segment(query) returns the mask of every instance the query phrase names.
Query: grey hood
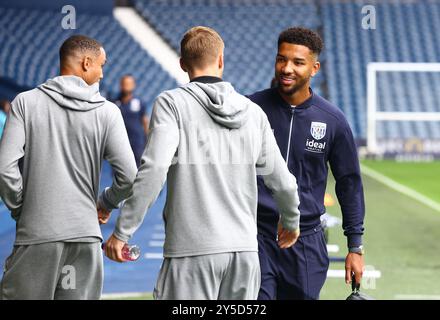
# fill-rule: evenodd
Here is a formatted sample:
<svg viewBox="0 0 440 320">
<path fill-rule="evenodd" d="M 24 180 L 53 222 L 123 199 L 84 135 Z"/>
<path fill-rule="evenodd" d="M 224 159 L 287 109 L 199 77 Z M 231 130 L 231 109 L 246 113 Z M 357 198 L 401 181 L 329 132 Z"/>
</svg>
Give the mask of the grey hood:
<svg viewBox="0 0 440 320">
<path fill-rule="evenodd" d="M 89 86 L 82 78 L 75 76 L 68 76 L 59 76 L 49 80 L 38 87 L 41 90 L 54 100 L 59 106 L 73 110 L 80 111 L 88 111 L 103 106 L 106 101 L 106 99 L 99 94 L 99 82 Z"/>
<path fill-rule="evenodd" d="M 199 101 L 201 106 L 205 109 L 214 121 L 230 129 L 238 129 L 249 119 L 249 105 L 251 101 L 236 92 L 230 83 L 226 82 L 208 83 L 192 82 L 182 87 L 181 88 L 194 96 Z"/>
</svg>

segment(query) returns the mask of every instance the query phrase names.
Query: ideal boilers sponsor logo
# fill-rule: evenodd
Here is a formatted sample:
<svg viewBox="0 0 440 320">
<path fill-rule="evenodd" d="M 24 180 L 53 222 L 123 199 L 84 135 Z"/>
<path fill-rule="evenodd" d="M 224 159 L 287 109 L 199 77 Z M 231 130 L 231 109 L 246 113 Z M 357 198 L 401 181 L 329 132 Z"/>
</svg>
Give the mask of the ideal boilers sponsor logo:
<svg viewBox="0 0 440 320">
<path fill-rule="evenodd" d="M 310 152 L 319 153 L 323 153 L 325 149 L 326 145 L 326 142 L 319 142 L 315 140 L 320 140 L 324 138 L 326 134 L 326 129 L 327 125 L 326 123 L 318 122 L 311 122 L 311 125 L 310 132 L 313 138 L 314 139 L 307 139 L 306 142 L 306 146 L 305 150 Z"/>
<path fill-rule="evenodd" d="M 317 153 L 323 153 L 326 145 L 326 142 L 321 143 L 314 140 L 311 140 L 307 139 L 306 144 L 306 149 L 304 150 Z"/>
</svg>

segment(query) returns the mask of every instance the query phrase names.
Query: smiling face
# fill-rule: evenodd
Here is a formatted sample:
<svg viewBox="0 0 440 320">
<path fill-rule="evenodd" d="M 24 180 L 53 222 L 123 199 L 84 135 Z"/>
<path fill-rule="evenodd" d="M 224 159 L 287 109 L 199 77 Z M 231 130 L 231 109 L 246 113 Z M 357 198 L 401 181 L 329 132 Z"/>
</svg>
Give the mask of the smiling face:
<svg viewBox="0 0 440 320">
<path fill-rule="evenodd" d="M 310 85 L 310 79 L 319 71 L 320 64 L 317 60 L 317 57 L 307 46 L 284 42 L 279 45 L 275 66 L 275 77 L 277 81 L 279 90 L 281 94 L 288 96 L 295 94 L 299 90 L 304 89 L 308 89 Z"/>
</svg>

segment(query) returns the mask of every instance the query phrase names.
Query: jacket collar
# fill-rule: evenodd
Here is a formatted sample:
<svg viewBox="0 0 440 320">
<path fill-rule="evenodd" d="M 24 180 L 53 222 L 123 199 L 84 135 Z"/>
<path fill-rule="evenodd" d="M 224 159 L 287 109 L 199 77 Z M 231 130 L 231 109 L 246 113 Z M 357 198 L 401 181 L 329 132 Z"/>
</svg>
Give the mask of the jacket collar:
<svg viewBox="0 0 440 320">
<path fill-rule="evenodd" d="M 190 82 L 194 82 L 209 83 L 213 83 L 222 82 L 223 80 L 221 78 L 212 76 L 199 76 L 201 77 L 197 77 L 191 80 Z"/>
</svg>

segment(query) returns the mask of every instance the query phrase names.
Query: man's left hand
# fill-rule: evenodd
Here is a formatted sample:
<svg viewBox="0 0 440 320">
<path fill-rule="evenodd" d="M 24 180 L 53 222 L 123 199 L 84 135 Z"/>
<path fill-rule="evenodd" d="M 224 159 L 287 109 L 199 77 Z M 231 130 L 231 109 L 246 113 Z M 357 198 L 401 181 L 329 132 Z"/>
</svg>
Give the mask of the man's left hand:
<svg viewBox="0 0 440 320">
<path fill-rule="evenodd" d="M 99 224 L 106 224 L 109 220 L 111 216 L 111 211 L 108 211 L 105 209 L 98 203 L 97 208 L 97 212 Z"/>
</svg>

